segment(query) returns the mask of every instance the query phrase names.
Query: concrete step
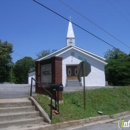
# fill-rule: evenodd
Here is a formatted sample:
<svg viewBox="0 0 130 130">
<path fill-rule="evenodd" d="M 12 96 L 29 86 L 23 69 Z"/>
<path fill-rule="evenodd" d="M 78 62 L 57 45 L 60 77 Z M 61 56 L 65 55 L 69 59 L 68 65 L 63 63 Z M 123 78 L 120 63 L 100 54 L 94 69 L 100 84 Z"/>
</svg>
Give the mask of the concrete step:
<svg viewBox="0 0 130 130">
<path fill-rule="evenodd" d="M 55 130 L 55 128 L 50 126 L 52 125 L 50 124 L 41 124 L 37 125 L 35 124 L 31 124 L 33 125 L 22 127 L 10 127 L 10 129 L 1 129 L 4 130 Z"/>
<path fill-rule="evenodd" d="M 44 125 L 45 124 L 49 124 L 44 122 L 44 118 L 39 116 L 39 112 L 35 110 L 35 107 L 33 106 L 31 101 L 27 98 L 21 98 L 19 99 L 0 99 L 0 130 L 13 130 L 13 128 L 19 129 L 21 130 L 23 127 L 26 128 L 30 127 L 34 125 L 39 126 L 40 124 Z M 12 129 L 9 128 L 11 127 Z"/>
<path fill-rule="evenodd" d="M 26 98 L 21 98 L 23 99 L 0 99 L 0 108 L 2 108 L 9 107 L 7 108 L 12 107 L 18 107 L 27 106 L 31 106 L 32 104 L 30 100 Z"/>
<path fill-rule="evenodd" d="M 13 112 L 17 113 L 20 113 L 21 111 L 26 112 L 30 112 L 35 110 L 35 107 L 33 106 L 26 106 L 22 107 L 9 107 L 5 108 L 7 107 L 1 108 L 0 109 L 0 114 L 9 113 L 15 113 Z"/>
<path fill-rule="evenodd" d="M 0 116 L 0 122 L 13 120 L 22 119 L 34 118 L 39 116 L 39 112 L 35 111 L 33 112 L 26 112 L 16 113 L 2 114 Z"/>
<path fill-rule="evenodd" d="M 37 125 L 42 123 L 43 124 L 47 124 L 43 122 L 43 118 L 41 117 L 37 117 L 37 118 L 23 119 L 16 120 L 10 121 L 6 122 L 8 121 L 0 122 L 0 130 L 2 129 L 3 130 L 3 128 L 9 130 L 10 130 L 10 127 L 25 127 L 23 128 L 28 127 L 35 124 Z"/>
<path fill-rule="evenodd" d="M 80 82 L 77 80 L 68 80 L 67 82 L 67 86 L 81 86 Z"/>
</svg>

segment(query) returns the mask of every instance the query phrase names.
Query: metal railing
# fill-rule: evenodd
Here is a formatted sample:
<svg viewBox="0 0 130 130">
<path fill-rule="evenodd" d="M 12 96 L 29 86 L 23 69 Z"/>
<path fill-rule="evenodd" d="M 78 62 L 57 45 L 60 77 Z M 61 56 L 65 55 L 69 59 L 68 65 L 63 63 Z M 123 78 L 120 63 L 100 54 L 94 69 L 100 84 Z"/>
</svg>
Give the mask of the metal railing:
<svg viewBox="0 0 130 130">
<path fill-rule="evenodd" d="M 50 118 L 52 121 L 52 94 L 46 89 L 40 84 L 42 83 L 40 83 L 33 78 L 31 78 L 31 85 L 30 92 L 30 96 L 32 96 L 32 91 L 33 81 L 37 82 L 35 83 L 37 84 L 49 95 L 51 99 L 50 102 Z"/>
</svg>

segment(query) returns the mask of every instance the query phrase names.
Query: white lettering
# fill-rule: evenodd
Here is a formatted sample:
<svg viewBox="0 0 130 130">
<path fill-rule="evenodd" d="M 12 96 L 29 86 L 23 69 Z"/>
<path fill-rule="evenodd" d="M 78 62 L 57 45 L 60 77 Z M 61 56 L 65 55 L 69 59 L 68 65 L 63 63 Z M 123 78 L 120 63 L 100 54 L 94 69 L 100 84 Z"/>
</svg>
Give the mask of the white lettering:
<svg viewBox="0 0 130 130">
<path fill-rule="evenodd" d="M 124 122 L 124 127 L 129 127 L 128 124 L 128 122 Z"/>
</svg>

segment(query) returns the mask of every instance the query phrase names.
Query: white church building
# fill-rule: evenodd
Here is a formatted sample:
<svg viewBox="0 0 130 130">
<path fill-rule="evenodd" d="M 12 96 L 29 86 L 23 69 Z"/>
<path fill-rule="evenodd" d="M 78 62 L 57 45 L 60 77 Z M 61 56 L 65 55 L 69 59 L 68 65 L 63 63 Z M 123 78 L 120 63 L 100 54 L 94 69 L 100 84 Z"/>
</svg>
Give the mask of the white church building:
<svg viewBox="0 0 130 130">
<path fill-rule="evenodd" d="M 76 46 L 75 41 L 75 37 L 71 21 L 70 20 L 68 27 L 68 29 L 66 41 L 66 46 L 44 57 L 37 60 L 40 61 L 46 59 L 48 59 L 52 57 L 57 56 L 62 57 L 62 83 L 64 87 L 71 86 L 82 86 L 83 84 L 83 77 L 80 84 L 77 76 L 77 68 L 78 64 L 82 61 L 87 61 L 91 66 L 91 71 L 88 76 L 85 77 L 85 82 L 86 86 L 95 86 L 99 87 L 101 86 L 105 86 L 105 65 L 107 65 L 107 63 L 105 61 L 106 59 L 90 52 Z M 29 84 L 30 82 L 31 76 L 30 78 L 29 76 Z"/>
</svg>

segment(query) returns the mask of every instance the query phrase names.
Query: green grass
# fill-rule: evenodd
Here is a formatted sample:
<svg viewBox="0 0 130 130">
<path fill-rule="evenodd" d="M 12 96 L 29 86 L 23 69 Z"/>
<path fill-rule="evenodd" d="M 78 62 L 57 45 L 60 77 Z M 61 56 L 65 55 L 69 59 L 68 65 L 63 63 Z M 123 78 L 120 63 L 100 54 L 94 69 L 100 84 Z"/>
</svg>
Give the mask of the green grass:
<svg viewBox="0 0 130 130">
<path fill-rule="evenodd" d="M 81 119 L 89 117 L 98 116 L 97 110 L 98 111 L 102 111 L 104 115 L 110 115 L 121 112 L 125 111 L 130 110 L 130 86 L 125 86 L 127 87 L 106 88 L 102 88 L 93 90 L 86 90 L 86 110 L 84 110 L 83 95 L 83 91 L 74 92 L 68 93 L 63 93 L 63 102 L 64 103 L 60 104 L 60 114 L 56 115 L 56 114 L 53 115 L 53 119 L 52 123 L 54 123 L 72 120 Z M 50 108 L 48 104 L 50 104 L 50 99 L 49 101 L 48 97 L 41 95 L 36 96 L 38 97 L 34 97 L 49 115 L 50 109 Z"/>
</svg>

